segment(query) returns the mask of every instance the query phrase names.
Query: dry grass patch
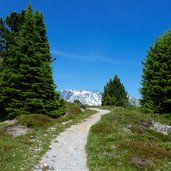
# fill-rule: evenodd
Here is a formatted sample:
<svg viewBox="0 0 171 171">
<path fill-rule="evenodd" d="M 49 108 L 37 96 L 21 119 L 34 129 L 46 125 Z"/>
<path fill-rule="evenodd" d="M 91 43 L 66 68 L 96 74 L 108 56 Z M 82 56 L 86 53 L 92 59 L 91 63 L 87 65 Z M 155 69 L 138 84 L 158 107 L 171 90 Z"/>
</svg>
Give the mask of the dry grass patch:
<svg viewBox="0 0 171 171">
<path fill-rule="evenodd" d="M 122 149 L 123 150 L 128 150 L 132 153 L 134 153 L 134 155 L 139 156 L 143 156 L 145 158 L 151 158 L 162 159 L 166 159 L 171 160 L 171 152 L 164 148 L 157 146 L 156 146 L 155 142 L 151 141 L 144 142 L 140 141 L 125 141 L 117 145 L 117 147 Z"/>
</svg>

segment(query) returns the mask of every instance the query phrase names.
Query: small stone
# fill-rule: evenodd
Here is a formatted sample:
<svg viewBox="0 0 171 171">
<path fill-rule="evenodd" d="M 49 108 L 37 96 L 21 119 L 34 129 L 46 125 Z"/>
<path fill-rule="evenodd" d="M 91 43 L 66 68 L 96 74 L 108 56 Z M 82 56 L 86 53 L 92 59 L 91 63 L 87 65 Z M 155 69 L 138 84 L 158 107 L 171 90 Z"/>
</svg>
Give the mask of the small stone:
<svg viewBox="0 0 171 171">
<path fill-rule="evenodd" d="M 154 166 L 154 162 L 151 160 L 146 159 L 139 157 L 133 157 L 132 160 L 132 164 L 133 162 L 136 166 L 141 167 L 145 167 L 143 166 L 148 167 Z"/>
<path fill-rule="evenodd" d="M 46 163 L 44 163 L 42 167 L 43 171 L 44 170 L 49 168 L 49 165 Z"/>
<path fill-rule="evenodd" d="M 139 124 L 144 127 L 148 128 L 152 126 L 153 122 L 149 120 L 141 120 Z"/>
</svg>

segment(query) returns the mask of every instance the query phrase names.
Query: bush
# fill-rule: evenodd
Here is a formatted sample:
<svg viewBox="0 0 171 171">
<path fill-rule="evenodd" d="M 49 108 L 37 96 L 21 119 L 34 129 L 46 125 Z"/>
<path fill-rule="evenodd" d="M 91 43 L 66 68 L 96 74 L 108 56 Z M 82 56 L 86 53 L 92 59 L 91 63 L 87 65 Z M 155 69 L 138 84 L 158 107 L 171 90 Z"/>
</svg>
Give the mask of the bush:
<svg viewBox="0 0 171 171">
<path fill-rule="evenodd" d="M 25 125 L 28 127 L 40 127 L 47 128 L 52 120 L 49 116 L 41 114 L 27 114 L 23 115 L 19 115 L 17 118 L 17 120 L 20 124 Z"/>
<path fill-rule="evenodd" d="M 82 104 L 79 100 L 74 100 L 74 104 L 75 104 L 79 107 L 83 109 L 86 109 L 86 105 Z"/>
<path fill-rule="evenodd" d="M 72 103 L 67 103 L 66 107 L 67 105 L 66 109 L 66 113 L 69 114 L 75 114 L 83 112 L 81 110 L 76 104 Z"/>
</svg>

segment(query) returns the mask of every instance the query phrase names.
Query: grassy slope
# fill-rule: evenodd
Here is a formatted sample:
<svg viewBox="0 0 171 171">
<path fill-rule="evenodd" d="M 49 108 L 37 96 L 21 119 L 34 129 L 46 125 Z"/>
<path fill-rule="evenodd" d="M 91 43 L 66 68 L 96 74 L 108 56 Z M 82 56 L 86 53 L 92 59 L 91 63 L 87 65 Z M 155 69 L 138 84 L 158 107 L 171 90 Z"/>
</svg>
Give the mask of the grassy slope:
<svg viewBox="0 0 171 171">
<path fill-rule="evenodd" d="M 122 108 L 113 108 L 111 113 L 102 117 L 101 121 L 92 127 L 89 136 L 87 146 L 86 146 L 88 154 L 88 165 L 91 171 L 123 171 L 146 170 L 151 170 L 149 171 L 158 170 L 165 170 L 163 171 L 171 170 L 171 135 L 165 135 L 161 133 L 158 133 L 148 128 L 144 127 L 139 124 L 143 121 L 155 120 L 159 121 L 163 123 L 169 124 L 167 120 L 157 115 L 154 116 L 140 113 L 134 110 L 130 110 Z M 134 162 L 133 158 L 139 158 L 143 159 L 147 161 L 153 162 L 153 164 L 147 165 L 146 164 L 142 165 Z"/>
<path fill-rule="evenodd" d="M 5 125 L 1 123 L 0 126 L 0 170 L 3 171 L 19 171 L 21 170 L 26 171 L 30 171 L 38 162 L 43 154 L 47 151 L 50 144 L 51 140 L 55 137 L 61 132 L 72 125 L 77 123 L 81 121 L 91 115 L 95 113 L 95 111 L 86 110 L 84 113 L 75 114 L 71 114 L 64 117 L 61 117 L 57 119 L 51 119 L 40 115 L 38 116 L 35 115 L 31 116 L 26 116 L 19 118 L 20 122 L 25 122 L 29 120 L 29 125 L 27 122 L 26 124 L 31 127 L 31 128 L 27 134 L 22 136 L 16 137 L 16 138 L 6 132 L 6 127 Z M 65 122 L 67 123 L 65 124 L 61 124 Z M 48 129 L 48 128 L 52 128 L 53 129 Z M 69 121 L 71 122 L 66 122 Z"/>
</svg>

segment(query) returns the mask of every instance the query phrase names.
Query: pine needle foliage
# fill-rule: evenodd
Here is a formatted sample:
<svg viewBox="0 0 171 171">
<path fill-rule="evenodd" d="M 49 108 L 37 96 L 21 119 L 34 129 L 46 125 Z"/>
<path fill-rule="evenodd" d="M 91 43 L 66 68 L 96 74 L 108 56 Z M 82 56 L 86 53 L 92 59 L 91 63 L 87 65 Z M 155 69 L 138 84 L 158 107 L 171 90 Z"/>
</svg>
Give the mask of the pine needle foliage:
<svg viewBox="0 0 171 171">
<path fill-rule="evenodd" d="M 20 14 L 16 13 L 12 13 L 9 17 L 7 17 L 5 22 L 7 26 L 9 33 L 8 35 L 10 39 L 7 39 L 7 46 L 6 55 L 3 61 L 5 66 L 0 75 L 0 86 L 1 88 L 0 107 L 3 114 L 14 117 L 21 114 L 32 114 L 37 113 L 54 115 L 54 111 L 58 110 L 61 112 L 55 112 L 59 114 L 63 111 L 63 102 L 59 98 L 59 94 L 54 91 L 56 87 L 53 80 L 51 64 L 52 62 L 52 58 L 50 53 L 50 49 L 48 41 L 46 34 L 46 28 L 43 15 L 39 11 L 33 12 L 31 5 L 29 5 L 27 9 Z"/>
<path fill-rule="evenodd" d="M 126 91 L 123 85 L 120 81 L 119 77 L 116 74 L 113 80 L 111 78 L 110 80 L 104 88 L 104 91 L 102 95 L 102 105 L 115 106 L 122 106 L 126 107 L 128 104 L 128 96 Z"/>
<path fill-rule="evenodd" d="M 157 39 L 148 52 L 146 59 L 143 63 L 144 69 L 143 67 L 142 83 L 142 87 L 140 91 L 142 95 L 142 98 L 140 102 L 142 107 L 146 112 L 163 113 L 171 113 L 171 30 L 169 30 L 163 35 L 158 39 Z"/>
</svg>

